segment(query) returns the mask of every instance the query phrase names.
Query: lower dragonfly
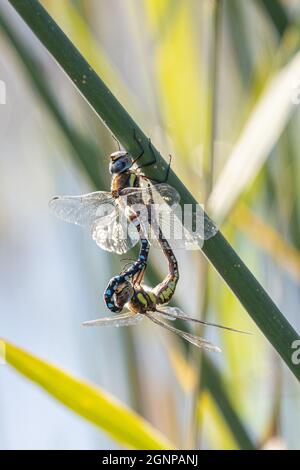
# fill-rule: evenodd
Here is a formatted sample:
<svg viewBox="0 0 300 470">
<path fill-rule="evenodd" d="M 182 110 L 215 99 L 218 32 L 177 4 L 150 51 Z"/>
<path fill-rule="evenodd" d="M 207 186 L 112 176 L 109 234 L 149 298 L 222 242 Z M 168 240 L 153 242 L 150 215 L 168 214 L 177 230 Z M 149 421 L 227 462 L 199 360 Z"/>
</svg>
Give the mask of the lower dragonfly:
<svg viewBox="0 0 300 470">
<path fill-rule="evenodd" d="M 105 299 L 107 304 L 112 304 L 120 313 L 125 306 L 128 310 L 113 317 L 105 317 L 84 322 L 82 326 L 104 326 L 111 325 L 116 327 L 133 325 L 137 323 L 144 317 L 146 317 L 156 324 L 176 334 L 197 347 L 211 351 L 217 352 L 221 352 L 220 348 L 203 338 L 181 330 L 170 325 L 165 320 L 174 320 L 178 319 L 220 328 L 231 331 L 242 333 L 246 332 L 221 325 L 196 319 L 188 316 L 177 307 L 171 307 L 166 305 L 173 297 L 179 278 L 178 264 L 173 251 L 167 241 L 163 236 L 161 231 L 159 231 L 160 243 L 164 254 L 168 261 L 168 273 L 165 279 L 154 288 L 144 285 L 143 282 L 147 261 L 148 251 L 141 248 L 142 259 L 138 259 L 131 267 L 119 275 L 115 276 L 109 283 L 105 293 Z"/>
</svg>

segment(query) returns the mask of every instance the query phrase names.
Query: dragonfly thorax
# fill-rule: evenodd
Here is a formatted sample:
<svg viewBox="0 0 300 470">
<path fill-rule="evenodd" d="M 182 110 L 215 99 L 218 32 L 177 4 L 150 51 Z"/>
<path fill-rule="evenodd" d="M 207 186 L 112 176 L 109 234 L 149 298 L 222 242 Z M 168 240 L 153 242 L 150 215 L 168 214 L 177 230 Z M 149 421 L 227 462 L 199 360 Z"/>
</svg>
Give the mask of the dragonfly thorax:
<svg viewBox="0 0 300 470">
<path fill-rule="evenodd" d="M 151 289 L 147 289 L 147 287 L 137 286 L 139 287 L 134 288 L 134 293 L 127 305 L 130 311 L 134 313 L 138 313 L 142 314 L 147 312 L 156 310 L 156 306 L 157 298 L 155 294 L 153 293 Z"/>
<path fill-rule="evenodd" d="M 115 152 L 110 155 L 110 159 L 109 170 L 111 174 L 115 174 L 122 173 L 127 170 L 131 167 L 133 162 L 132 158 L 128 152 L 124 150 L 120 150 Z"/>
</svg>

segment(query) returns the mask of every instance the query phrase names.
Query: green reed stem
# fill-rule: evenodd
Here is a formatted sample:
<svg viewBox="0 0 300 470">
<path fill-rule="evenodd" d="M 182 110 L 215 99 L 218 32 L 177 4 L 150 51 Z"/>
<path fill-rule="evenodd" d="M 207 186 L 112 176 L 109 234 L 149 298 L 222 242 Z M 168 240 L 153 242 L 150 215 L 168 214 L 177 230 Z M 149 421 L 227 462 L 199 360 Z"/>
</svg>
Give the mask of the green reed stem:
<svg viewBox="0 0 300 470">
<path fill-rule="evenodd" d="M 60 65 L 94 110 L 127 150 L 135 156 L 140 149 L 134 139 L 133 130 L 135 128 L 141 144 L 146 149 L 141 163 L 149 162 L 152 157 L 148 145 L 148 139 L 92 68 L 37 0 L 9 0 L 9 2 L 16 10 Z M 300 366 L 293 363 L 292 358 L 294 341 L 300 339 L 298 335 L 259 283 L 219 231 L 217 235 L 204 243 L 202 250 L 207 257 L 235 294 L 249 314 L 285 362 L 295 376 L 300 380 Z M 180 194 L 182 204 L 196 204 L 196 200 L 172 170 L 168 181 Z M 145 168 L 145 173 L 152 178 L 160 178 L 166 168 L 166 163 L 157 150 L 153 147 L 157 160 L 157 165 Z"/>
</svg>

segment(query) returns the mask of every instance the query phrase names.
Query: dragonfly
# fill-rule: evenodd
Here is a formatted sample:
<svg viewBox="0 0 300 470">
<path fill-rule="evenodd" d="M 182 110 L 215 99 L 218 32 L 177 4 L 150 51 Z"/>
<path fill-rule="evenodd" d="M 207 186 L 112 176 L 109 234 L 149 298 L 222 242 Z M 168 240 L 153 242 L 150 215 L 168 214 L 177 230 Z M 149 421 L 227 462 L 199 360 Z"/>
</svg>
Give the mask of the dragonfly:
<svg viewBox="0 0 300 470">
<path fill-rule="evenodd" d="M 195 245 L 199 239 L 208 239 L 216 235 L 218 230 L 202 210 L 194 215 L 194 225 L 200 227 L 197 233 L 192 234 L 184 228 L 181 222 L 182 218 L 176 214 L 176 208 L 180 208 L 180 197 L 176 189 L 166 183 L 169 175 L 171 156 L 163 181 L 154 181 L 143 174 L 141 170 L 145 167 L 156 163 L 156 157 L 150 139 L 149 143 L 149 149 L 152 155 L 152 160 L 139 167 L 137 163 L 145 152 L 134 132 L 134 137 L 140 147 L 140 152 L 135 159 L 127 150 L 118 150 L 110 155 L 109 169 L 111 177 L 111 191 L 100 191 L 78 196 L 57 196 L 51 199 L 49 206 L 56 216 L 64 221 L 89 228 L 93 239 L 99 247 L 107 251 L 123 254 L 136 245 L 140 239 L 140 233 L 137 228 L 136 218 L 138 218 L 146 237 L 151 244 L 160 248 L 157 229 L 153 230 L 154 226 L 162 225 L 163 229 L 175 242 L 175 246 Z M 151 219 L 149 219 L 149 204 L 150 198 L 152 202 Z M 158 222 L 155 224 L 151 223 L 154 218 Z"/>
<path fill-rule="evenodd" d="M 87 321 L 83 323 L 83 326 L 105 326 L 109 325 L 117 327 L 134 325 L 138 323 L 146 317 L 154 323 L 165 329 L 178 335 L 196 347 L 215 352 L 221 352 L 220 348 L 209 341 L 203 338 L 181 330 L 169 324 L 168 321 L 178 319 L 182 320 L 220 328 L 231 331 L 242 333 L 246 332 L 214 323 L 203 321 L 186 315 L 183 311 L 176 307 L 171 307 L 167 305 L 174 295 L 179 278 L 178 264 L 173 251 L 168 242 L 163 236 L 162 232 L 160 232 L 160 243 L 163 252 L 168 261 L 168 273 L 164 280 L 154 288 L 144 285 L 143 281 L 145 270 L 137 272 L 130 271 L 130 268 L 120 275 L 114 277 L 110 282 L 105 292 L 111 301 L 118 307 L 120 312 L 122 312 L 124 307 L 128 310 L 111 317 L 105 317 Z"/>
</svg>

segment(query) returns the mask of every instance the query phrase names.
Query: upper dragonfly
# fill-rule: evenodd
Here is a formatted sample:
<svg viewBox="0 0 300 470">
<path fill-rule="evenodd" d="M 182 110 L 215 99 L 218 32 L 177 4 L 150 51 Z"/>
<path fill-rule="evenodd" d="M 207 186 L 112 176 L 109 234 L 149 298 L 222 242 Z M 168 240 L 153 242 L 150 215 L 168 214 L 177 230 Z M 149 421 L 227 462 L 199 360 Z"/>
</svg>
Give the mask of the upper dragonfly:
<svg viewBox="0 0 300 470">
<path fill-rule="evenodd" d="M 94 240 L 102 249 L 120 254 L 125 253 L 141 239 L 133 219 L 138 216 L 139 221 L 151 244 L 158 246 L 156 232 L 153 227 L 158 225 L 149 223 L 153 217 L 162 225 L 165 237 L 169 239 L 173 238 L 175 242 L 173 246 L 186 246 L 189 242 L 192 246 L 199 239 L 209 239 L 217 233 L 217 228 L 211 222 L 207 223 L 206 216 L 202 210 L 197 214 L 199 230 L 192 234 L 182 226 L 180 217 L 175 214 L 175 209 L 179 207 L 180 197 L 177 191 L 167 183 L 170 167 L 170 162 L 164 178 L 161 182 L 155 181 L 145 176 L 141 171 L 143 167 L 152 165 L 156 163 L 156 157 L 149 139 L 149 149 L 153 157 L 151 161 L 141 166 L 137 166 L 137 161 L 143 156 L 144 150 L 134 132 L 134 137 L 140 147 L 140 153 L 135 159 L 125 150 L 116 151 L 110 155 L 109 171 L 112 176 L 110 192 L 100 191 L 78 196 L 57 196 L 51 199 L 49 206 L 58 217 L 67 222 L 89 227 Z M 151 211 L 151 217 L 149 218 L 149 200 L 155 210 Z"/>
</svg>

